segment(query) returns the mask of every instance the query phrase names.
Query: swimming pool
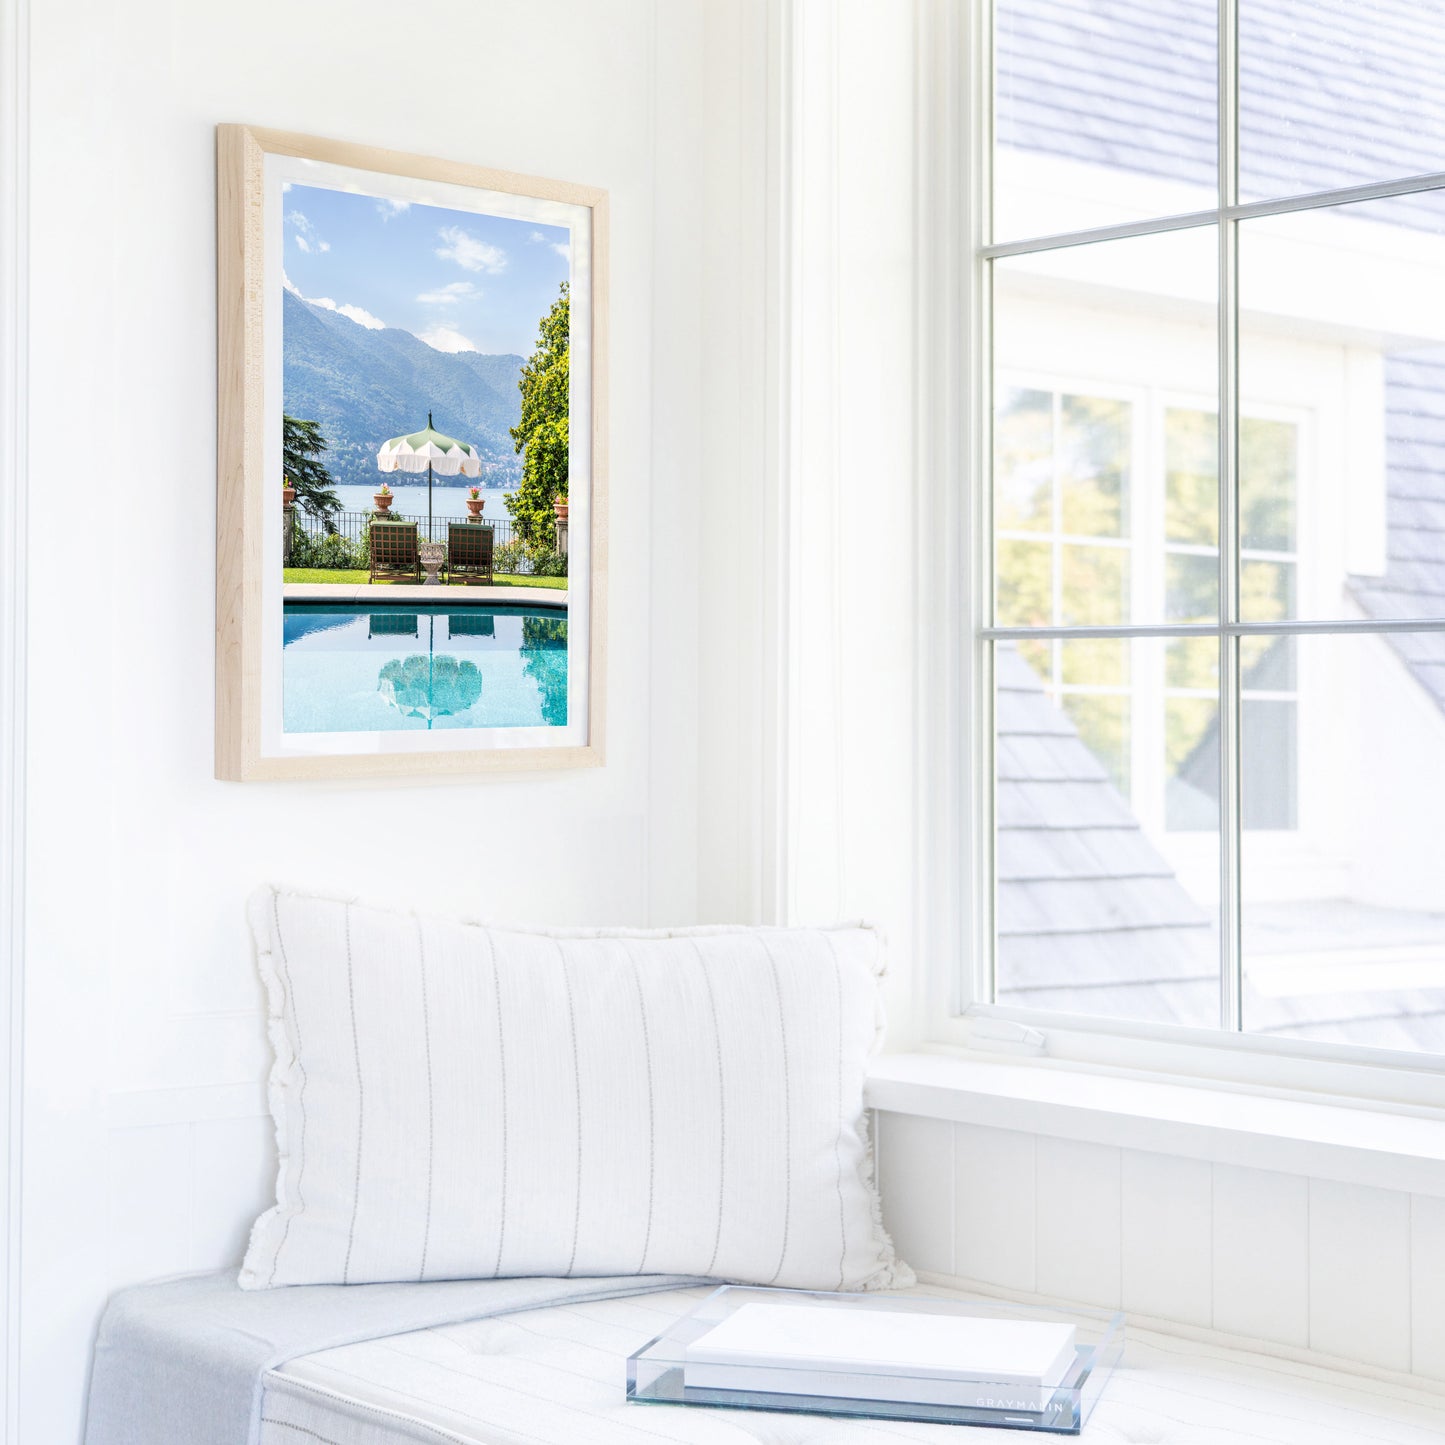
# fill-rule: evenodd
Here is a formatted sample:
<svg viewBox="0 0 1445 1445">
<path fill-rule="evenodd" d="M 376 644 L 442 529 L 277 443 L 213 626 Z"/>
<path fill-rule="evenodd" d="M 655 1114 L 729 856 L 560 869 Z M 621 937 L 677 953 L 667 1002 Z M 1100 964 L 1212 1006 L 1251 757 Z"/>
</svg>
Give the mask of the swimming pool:
<svg viewBox="0 0 1445 1445">
<path fill-rule="evenodd" d="M 282 669 L 283 729 L 292 733 L 566 726 L 568 698 L 567 615 L 563 609 L 492 606 L 388 606 L 286 601 Z"/>
</svg>

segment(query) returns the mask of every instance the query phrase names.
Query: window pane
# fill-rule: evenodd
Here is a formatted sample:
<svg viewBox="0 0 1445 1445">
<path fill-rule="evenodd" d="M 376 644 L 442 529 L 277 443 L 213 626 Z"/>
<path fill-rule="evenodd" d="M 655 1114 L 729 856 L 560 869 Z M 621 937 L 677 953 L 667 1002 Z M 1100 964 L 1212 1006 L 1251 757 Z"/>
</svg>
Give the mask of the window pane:
<svg viewBox="0 0 1445 1445">
<path fill-rule="evenodd" d="M 1053 416 L 1054 397 L 1047 391 L 1008 387 L 1000 396 L 995 423 L 995 524 L 1002 530 L 1047 529 L 1051 528 L 1054 461 Z"/>
<path fill-rule="evenodd" d="M 1291 552 L 1296 548 L 1295 516 L 1298 455 L 1298 426 L 1290 422 L 1243 416 L 1240 422 L 1240 523 L 1241 545 L 1244 549 Z"/>
<path fill-rule="evenodd" d="M 1218 482 L 1218 418 L 1216 412 L 1169 407 L 1165 413 L 1166 477 L 1165 531 L 1168 542 L 1217 546 L 1219 515 Z"/>
<path fill-rule="evenodd" d="M 996 613 L 1004 625 L 1103 625 L 1159 622 L 1168 619 L 1164 551 L 1166 492 L 1180 541 L 1215 537 L 1206 518 L 1218 513 L 1218 483 L 1209 423 L 1184 407 L 1172 444 L 1162 394 L 1213 397 L 1217 394 L 1216 228 L 1202 228 L 1004 259 L 994 263 L 995 520 L 998 531 Z M 1192 603 L 1191 620 L 1217 618 L 1217 589 Z"/>
<path fill-rule="evenodd" d="M 1173 832 L 1217 832 L 1219 825 L 1220 742 L 1218 698 L 1170 695 L 1165 702 L 1166 750 L 1169 784 L 1166 794 L 1166 827 Z"/>
<path fill-rule="evenodd" d="M 1122 623 L 1127 616 L 1128 554 L 1123 548 L 1066 544 L 1060 547 L 1062 579 L 1059 619 L 1065 625 L 1114 625 Z"/>
<path fill-rule="evenodd" d="M 1000 239 L 1053 234 L 1116 222 L 1195 211 L 1215 205 L 1217 197 L 1217 20 L 1213 0 L 1172 0 L 1167 19 L 1151 7 L 1108 0 L 998 0 L 995 15 L 995 235 Z"/>
<path fill-rule="evenodd" d="M 1436 5 L 1405 0 L 1239 0 L 1241 189 L 1244 199 L 1263 199 L 1445 170 L 1445 103 L 1439 81 L 1445 66 L 1445 15 Z"/>
<path fill-rule="evenodd" d="M 1053 588 L 1054 548 L 1047 544 L 1001 538 L 996 548 L 997 594 L 997 615 L 999 624 L 1006 626 L 1042 626 L 1054 621 Z"/>
<path fill-rule="evenodd" d="M 1210 733 L 1217 738 L 1218 699 L 1195 699 L 1190 735 L 1166 727 L 1163 643 L 1148 640 L 1060 643 L 1072 652 L 1055 678 L 1037 649 L 1027 656 L 1010 643 L 996 645 L 998 945 L 999 1002 L 1083 1014 L 1215 1027 L 1219 1020 L 1218 908 L 1218 771 L 1187 774 L 1189 756 Z M 1187 817 L 1186 825 L 1166 827 L 1166 815 Z"/>
<path fill-rule="evenodd" d="M 1241 682 L 1244 695 L 1270 693 L 1293 693 L 1297 687 L 1296 645 L 1295 638 L 1263 635 L 1248 635 L 1239 638 Z"/>
<path fill-rule="evenodd" d="M 1165 557 L 1166 597 L 1166 617 L 1168 621 L 1197 622 L 1212 621 L 1217 617 L 1219 589 L 1219 566 L 1217 554 L 1181 553 L 1170 552 Z"/>
<path fill-rule="evenodd" d="M 1166 645 L 1166 684 L 1170 689 L 1215 692 L 1218 688 L 1219 642 L 1216 637 L 1193 637 L 1170 640 Z"/>
<path fill-rule="evenodd" d="M 1445 798 L 1445 633 L 1297 637 L 1298 699 L 1293 703 L 1244 701 L 1243 801 L 1246 818 L 1265 826 L 1293 817 L 1292 832 L 1247 832 L 1243 850 L 1244 1018 L 1254 1033 L 1416 1050 L 1445 1051 L 1445 893 L 1442 889 L 1439 842 Z"/>
<path fill-rule="evenodd" d="M 1079 536 L 1120 538 L 1127 535 L 1128 488 L 1132 456 L 1132 408 L 1129 403 L 1108 398 L 1066 395 L 1061 398 L 1060 478 L 1062 532 Z"/>
<path fill-rule="evenodd" d="M 1240 384 L 1244 417 L 1240 431 L 1241 616 L 1246 620 L 1445 617 L 1445 208 L 1445 193 L 1429 194 L 1252 220 L 1240 224 L 1241 349 Z"/>
<path fill-rule="evenodd" d="M 1061 683 L 1083 686 L 1126 686 L 1129 681 L 1129 644 L 1123 640 L 1101 639 L 1080 639 L 1060 641 Z"/>
</svg>

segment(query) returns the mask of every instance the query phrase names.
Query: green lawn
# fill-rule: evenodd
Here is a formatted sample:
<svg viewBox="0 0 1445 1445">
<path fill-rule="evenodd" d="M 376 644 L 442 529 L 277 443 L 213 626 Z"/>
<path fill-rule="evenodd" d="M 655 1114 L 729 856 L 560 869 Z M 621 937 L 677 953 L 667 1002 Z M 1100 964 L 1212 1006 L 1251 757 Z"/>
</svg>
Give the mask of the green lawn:
<svg viewBox="0 0 1445 1445">
<path fill-rule="evenodd" d="M 368 583 L 369 573 L 363 569 L 354 570 L 286 568 L 284 572 L 284 581 L 288 583 L 330 583 L 352 585 L 364 585 Z M 492 586 L 527 586 L 567 591 L 568 579 L 564 577 L 541 577 L 499 573 L 494 575 Z"/>
</svg>

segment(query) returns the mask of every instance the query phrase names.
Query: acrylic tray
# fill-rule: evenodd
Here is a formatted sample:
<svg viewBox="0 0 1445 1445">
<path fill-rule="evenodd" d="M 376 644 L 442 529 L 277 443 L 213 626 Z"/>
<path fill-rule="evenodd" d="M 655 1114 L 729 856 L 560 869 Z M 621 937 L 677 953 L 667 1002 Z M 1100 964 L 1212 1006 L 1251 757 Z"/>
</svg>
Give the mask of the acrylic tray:
<svg viewBox="0 0 1445 1445">
<path fill-rule="evenodd" d="M 627 1359 L 627 1399 L 636 1402 L 720 1407 L 916 1421 L 1078 1434 L 1088 1419 L 1110 1375 L 1123 1356 L 1124 1316 L 1117 1312 L 1015 1305 L 997 1301 L 880 1294 L 844 1294 L 723 1286 Z M 998 1406 L 947 1404 L 768 1391 L 689 1387 L 684 1384 L 685 1348 L 746 1302 L 763 1300 L 775 1304 L 791 1301 L 847 1309 L 899 1310 L 988 1319 L 1060 1321 L 1076 1328 L 1076 1364 L 1041 1410 L 1011 1410 L 1006 1403 L 1010 1386 L 997 1386 Z M 898 1376 L 889 1376 L 889 1393 L 897 1393 Z M 993 1394 L 990 1387 L 980 1386 L 980 1393 Z"/>
</svg>

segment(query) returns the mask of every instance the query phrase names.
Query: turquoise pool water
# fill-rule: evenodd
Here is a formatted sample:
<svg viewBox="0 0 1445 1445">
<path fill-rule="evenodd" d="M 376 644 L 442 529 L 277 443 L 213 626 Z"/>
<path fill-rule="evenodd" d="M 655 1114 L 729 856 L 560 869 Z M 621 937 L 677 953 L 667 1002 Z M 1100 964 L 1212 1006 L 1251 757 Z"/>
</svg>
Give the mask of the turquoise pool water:
<svg viewBox="0 0 1445 1445">
<path fill-rule="evenodd" d="M 285 603 L 282 690 L 283 727 L 288 733 L 561 726 L 567 723 L 567 615 L 562 609 L 485 606 L 401 606 L 381 610 L 372 605 L 289 602 Z"/>
</svg>

